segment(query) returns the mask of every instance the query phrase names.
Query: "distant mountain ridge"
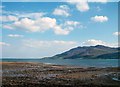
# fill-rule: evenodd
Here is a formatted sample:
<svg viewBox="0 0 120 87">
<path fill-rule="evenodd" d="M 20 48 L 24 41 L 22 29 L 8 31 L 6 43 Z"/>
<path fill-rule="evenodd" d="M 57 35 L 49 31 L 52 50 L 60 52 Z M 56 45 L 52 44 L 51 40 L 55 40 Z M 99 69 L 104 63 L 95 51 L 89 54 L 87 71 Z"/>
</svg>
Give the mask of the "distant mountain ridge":
<svg viewBox="0 0 120 87">
<path fill-rule="evenodd" d="M 89 59 L 93 58 L 91 59 L 118 59 L 120 55 L 120 50 L 119 52 L 120 48 L 114 48 L 101 45 L 97 45 L 95 46 L 87 46 L 79 47 L 71 49 L 68 51 L 64 52 L 60 54 L 58 54 L 52 57 L 48 57 L 54 59 L 77 59 L 78 58 Z"/>
</svg>

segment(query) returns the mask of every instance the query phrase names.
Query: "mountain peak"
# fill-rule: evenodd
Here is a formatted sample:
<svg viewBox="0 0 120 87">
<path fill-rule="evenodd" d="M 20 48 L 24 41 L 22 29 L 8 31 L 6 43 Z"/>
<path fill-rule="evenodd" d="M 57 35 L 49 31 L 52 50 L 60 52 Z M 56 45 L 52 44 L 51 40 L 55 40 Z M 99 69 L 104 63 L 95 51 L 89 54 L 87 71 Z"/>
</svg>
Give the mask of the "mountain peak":
<svg viewBox="0 0 120 87">
<path fill-rule="evenodd" d="M 107 46 L 101 45 L 96 45 L 96 47 L 105 47 Z"/>
<path fill-rule="evenodd" d="M 109 54 L 113 56 L 114 57 L 113 53 L 119 52 L 118 51 L 118 49 L 116 48 L 112 48 L 107 46 L 101 45 L 98 45 L 94 46 L 87 46 L 79 47 L 71 49 L 70 50 L 60 54 L 54 56 L 51 58 L 57 58 L 68 59 L 83 58 L 98 58 L 98 56 L 101 57 L 108 57 L 108 55 L 107 56 L 105 55 L 107 54 Z M 101 55 L 103 55 L 105 56 L 103 56 Z"/>
</svg>

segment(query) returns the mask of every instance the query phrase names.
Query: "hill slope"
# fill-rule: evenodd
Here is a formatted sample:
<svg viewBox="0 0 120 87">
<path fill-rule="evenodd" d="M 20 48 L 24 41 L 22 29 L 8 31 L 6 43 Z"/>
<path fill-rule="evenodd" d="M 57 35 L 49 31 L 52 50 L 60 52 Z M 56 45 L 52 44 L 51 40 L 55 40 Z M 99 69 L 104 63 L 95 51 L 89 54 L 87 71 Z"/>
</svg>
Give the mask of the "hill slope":
<svg viewBox="0 0 120 87">
<path fill-rule="evenodd" d="M 101 58 L 106 59 L 104 58 L 109 59 L 109 58 L 112 59 L 118 59 L 118 55 L 119 51 L 118 53 L 118 48 L 113 48 L 101 45 L 98 45 L 94 46 L 87 46 L 74 48 L 70 50 L 60 54 L 55 55 L 55 56 L 49 58 L 53 58 L 57 59 L 55 58 L 64 59 L 71 59 L 82 58 L 86 59 L 95 58 L 96 59 L 97 58 Z"/>
</svg>

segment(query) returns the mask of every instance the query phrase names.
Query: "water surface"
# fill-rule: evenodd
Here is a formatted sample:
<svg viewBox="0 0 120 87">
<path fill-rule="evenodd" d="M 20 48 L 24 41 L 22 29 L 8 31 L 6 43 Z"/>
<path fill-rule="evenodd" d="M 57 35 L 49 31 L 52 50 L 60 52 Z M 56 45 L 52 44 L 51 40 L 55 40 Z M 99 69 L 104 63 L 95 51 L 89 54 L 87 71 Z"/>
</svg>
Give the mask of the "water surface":
<svg viewBox="0 0 120 87">
<path fill-rule="evenodd" d="M 118 67 L 118 59 L 2 59 L 3 63 L 4 61 L 7 62 L 37 62 L 50 64 L 63 65 L 69 65 L 76 66 L 91 67 Z"/>
</svg>

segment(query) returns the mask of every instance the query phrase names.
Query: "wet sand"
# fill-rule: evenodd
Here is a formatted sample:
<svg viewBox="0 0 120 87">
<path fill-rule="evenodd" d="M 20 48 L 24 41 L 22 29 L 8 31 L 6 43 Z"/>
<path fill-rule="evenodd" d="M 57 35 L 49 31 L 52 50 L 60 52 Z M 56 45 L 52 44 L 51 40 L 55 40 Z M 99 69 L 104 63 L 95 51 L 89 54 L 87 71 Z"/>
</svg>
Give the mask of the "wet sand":
<svg viewBox="0 0 120 87">
<path fill-rule="evenodd" d="M 120 81 L 116 80 L 116 76 L 117 78 L 120 74 L 120 69 L 116 67 L 112 68 L 110 67 L 104 68 L 86 67 L 69 66 L 45 64 L 41 63 L 23 62 L 2 62 L 0 65 L 2 65 L 2 87 L 120 87 L 119 85 Z"/>
</svg>

